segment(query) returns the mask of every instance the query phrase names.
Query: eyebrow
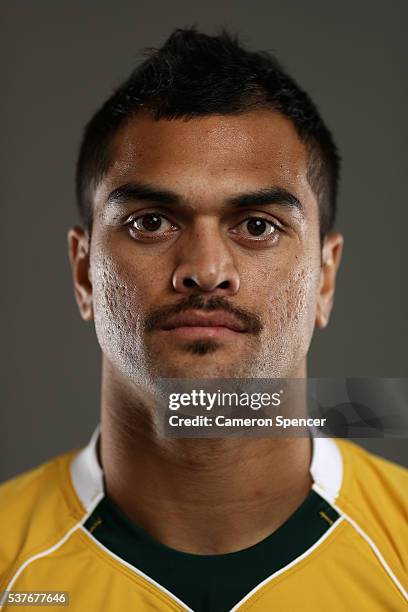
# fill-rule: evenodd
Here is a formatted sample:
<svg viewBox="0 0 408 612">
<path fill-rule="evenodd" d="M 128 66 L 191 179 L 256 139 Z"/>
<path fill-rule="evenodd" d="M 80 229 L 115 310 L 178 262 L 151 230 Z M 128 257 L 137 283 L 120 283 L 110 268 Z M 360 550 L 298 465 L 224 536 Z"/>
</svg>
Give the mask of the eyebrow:
<svg viewBox="0 0 408 612">
<path fill-rule="evenodd" d="M 150 185 L 137 182 L 131 182 L 117 188 L 110 193 L 107 199 L 107 204 L 118 205 L 130 202 L 141 201 L 167 205 L 182 205 L 186 202 L 180 195 L 173 191 L 165 189 L 156 188 Z M 229 198 L 224 202 L 229 206 L 241 208 L 252 206 L 276 204 L 288 207 L 296 210 L 303 215 L 303 207 L 300 201 L 291 193 L 287 189 L 280 187 L 272 186 L 249 192 L 236 195 Z"/>
<path fill-rule="evenodd" d="M 296 209 L 303 214 L 303 207 L 300 201 L 294 195 L 284 188 L 271 186 L 271 187 L 263 188 L 255 191 L 234 196 L 228 199 L 227 202 L 231 205 L 239 207 L 244 207 L 258 205 L 278 204 L 290 207 Z"/>
<path fill-rule="evenodd" d="M 128 183 L 115 189 L 110 193 L 107 199 L 107 204 L 123 204 L 129 202 L 142 200 L 156 203 L 174 205 L 180 205 L 182 202 L 182 198 L 175 192 L 168 190 L 157 189 L 146 184 L 131 182 L 133 183 Z"/>
</svg>

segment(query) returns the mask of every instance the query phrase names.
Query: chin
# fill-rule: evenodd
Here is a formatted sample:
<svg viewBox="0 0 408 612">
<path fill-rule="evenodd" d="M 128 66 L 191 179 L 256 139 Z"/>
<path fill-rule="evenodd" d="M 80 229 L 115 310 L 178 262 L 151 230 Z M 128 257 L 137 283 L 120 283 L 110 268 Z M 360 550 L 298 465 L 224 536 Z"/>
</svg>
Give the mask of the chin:
<svg viewBox="0 0 408 612">
<path fill-rule="evenodd" d="M 231 366 L 230 361 L 225 355 L 217 354 L 218 350 L 213 347 L 199 345 L 186 352 L 166 355 L 162 354 L 150 364 L 151 377 L 153 381 L 158 378 L 178 378 L 182 379 L 197 378 L 209 378 L 232 377 L 233 368 Z"/>
<path fill-rule="evenodd" d="M 266 359 L 260 359 L 256 347 L 240 347 L 237 342 L 233 343 L 211 338 L 203 338 L 186 341 L 176 346 L 168 344 L 160 346 L 156 344 L 147 351 L 149 358 L 149 371 L 152 382 L 158 378 L 178 378 L 182 379 L 197 378 L 245 378 L 268 377 L 268 373 L 264 370 Z"/>
<path fill-rule="evenodd" d="M 212 339 L 205 339 L 201 340 L 197 340 L 188 342 L 183 345 L 183 350 L 187 353 L 192 355 L 203 356 L 216 353 L 222 349 L 222 344 Z"/>
</svg>

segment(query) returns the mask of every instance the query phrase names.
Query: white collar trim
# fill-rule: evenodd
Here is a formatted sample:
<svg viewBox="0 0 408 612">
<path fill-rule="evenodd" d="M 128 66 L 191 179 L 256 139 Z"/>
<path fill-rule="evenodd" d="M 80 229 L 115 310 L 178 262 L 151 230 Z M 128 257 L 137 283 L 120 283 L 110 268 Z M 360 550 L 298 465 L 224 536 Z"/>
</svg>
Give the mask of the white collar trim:
<svg viewBox="0 0 408 612">
<path fill-rule="evenodd" d="M 98 425 L 93 434 L 87 446 L 80 451 L 71 462 L 71 476 L 74 488 L 80 500 L 86 511 L 90 510 L 94 504 L 96 498 L 104 494 L 103 472 L 99 464 L 97 453 L 97 444 L 100 433 L 100 425 Z M 313 437 L 313 448 L 310 472 L 316 488 L 321 491 L 329 502 L 335 503 L 341 487 L 343 478 L 343 462 L 341 453 L 333 438 Z"/>
<path fill-rule="evenodd" d="M 326 499 L 330 503 L 335 503 L 341 489 L 343 478 L 343 458 L 340 450 L 334 439 L 325 437 L 313 437 L 313 451 L 310 469 L 310 473 L 314 482 L 313 488 L 316 488 L 321 491 Z"/>
<path fill-rule="evenodd" d="M 104 494 L 103 472 L 99 464 L 97 453 L 97 444 L 100 433 L 100 425 L 98 425 L 93 434 L 87 446 L 82 449 L 73 459 L 71 463 L 71 477 L 74 488 L 82 504 L 87 512 L 91 509 L 96 498 Z"/>
</svg>

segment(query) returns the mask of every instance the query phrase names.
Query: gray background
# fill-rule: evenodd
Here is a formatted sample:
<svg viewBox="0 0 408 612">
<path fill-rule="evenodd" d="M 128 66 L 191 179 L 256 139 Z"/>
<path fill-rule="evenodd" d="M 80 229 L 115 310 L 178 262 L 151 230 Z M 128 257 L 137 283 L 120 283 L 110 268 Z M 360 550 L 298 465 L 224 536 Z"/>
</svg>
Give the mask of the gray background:
<svg viewBox="0 0 408 612">
<path fill-rule="evenodd" d="M 333 319 L 328 329 L 315 335 L 310 358 L 310 376 L 407 377 L 407 254 L 406 153 L 407 131 L 405 115 L 408 104 L 406 71 L 408 2 L 402 1 L 268 1 L 166 2 L 44 2 L 1 2 L 0 42 L 2 63 L 1 136 L 2 245 L 5 249 L 2 347 L 5 377 L 1 407 L 0 481 L 58 453 L 84 444 L 98 419 L 100 355 L 93 328 L 80 320 L 73 297 L 66 247 L 66 231 L 77 219 L 74 204 L 74 166 L 82 128 L 95 110 L 136 64 L 143 46 L 160 46 L 173 28 L 194 24 L 211 34 L 222 24 L 237 32 L 249 46 L 274 50 L 287 68 L 313 96 L 334 133 L 344 159 L 338 227 L 347 236 Z M 371 440 L 365 444 L 385 456 L 408 465 L 406 440 Z"/>
</svg>

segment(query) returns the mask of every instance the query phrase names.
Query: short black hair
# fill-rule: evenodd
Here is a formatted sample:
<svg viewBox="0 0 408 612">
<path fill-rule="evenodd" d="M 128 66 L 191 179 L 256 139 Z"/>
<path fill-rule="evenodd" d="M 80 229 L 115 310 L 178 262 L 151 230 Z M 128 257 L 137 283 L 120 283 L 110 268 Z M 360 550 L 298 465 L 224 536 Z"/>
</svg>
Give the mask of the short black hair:
<svg viewBox="0 0 408 612">
<path fill-rule="evenodd" d="M 335 220 L 340 158 L 332 136 L 308 94 L 289 76 L 275 57 L 267 51 L 256 52 L 245 49 L 236 38 L 223 29 L 220 34 L 211 36 L 197 31 L 195 27 L 174 30 L 162 47 L 145 51 L 147 57 L 101 107 L 86 126 L 77 163 L 76 186 L 78 208 L 82 222 L 90 231 L 92 226 L 93 198 L 95 188 L 111 165 L 110 144 L 116 132 L 141 109 L 147 109 L 155 120 L 183 118 L 187 120 L 195 117 L 214 114 L 237 114 L 260 108 L 270 108 L 290 119 L 308 150 L 308 180 L 319 202 L 321 239 L 332 229 Z"/>
</svg>

